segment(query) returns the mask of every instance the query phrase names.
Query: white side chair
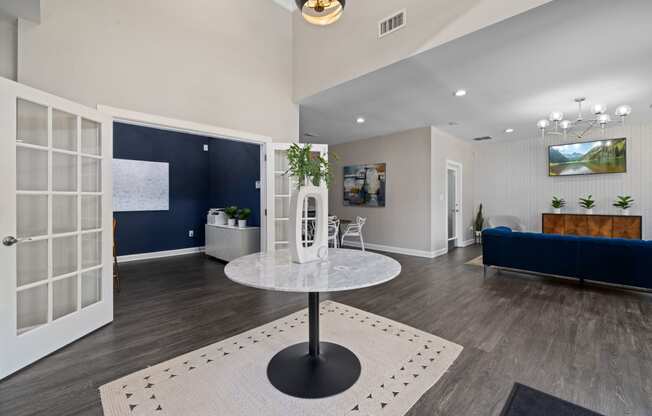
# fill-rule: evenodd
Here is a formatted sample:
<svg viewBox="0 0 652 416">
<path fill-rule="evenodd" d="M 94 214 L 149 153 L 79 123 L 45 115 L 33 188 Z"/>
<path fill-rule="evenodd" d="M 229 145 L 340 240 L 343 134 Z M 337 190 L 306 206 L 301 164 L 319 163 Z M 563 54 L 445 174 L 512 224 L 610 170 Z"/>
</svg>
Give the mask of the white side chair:
<svg viewBox="0 0 652 416">
<path fill-rule="evenodd" d="M 333 243 L 333 247 L 338 249 L 339 245 L 339 235 L 340 221 L 337 219 L 332 220 L 329 217 L 328 228 L 328 245 L 330 246 L 331 240 Z"/>
<path fill-rule="evenodd" d="M 364 243 L 362 233 L 363 228 L 366 222 L 366 218 L 360 217 L 358 216 L 355 223 L 349 224 L 346 229 L 342 236 L 342 244 L 347 237 L 355 237 L 359 238 L 362 251 L 365 251 Z"/>
</svg>

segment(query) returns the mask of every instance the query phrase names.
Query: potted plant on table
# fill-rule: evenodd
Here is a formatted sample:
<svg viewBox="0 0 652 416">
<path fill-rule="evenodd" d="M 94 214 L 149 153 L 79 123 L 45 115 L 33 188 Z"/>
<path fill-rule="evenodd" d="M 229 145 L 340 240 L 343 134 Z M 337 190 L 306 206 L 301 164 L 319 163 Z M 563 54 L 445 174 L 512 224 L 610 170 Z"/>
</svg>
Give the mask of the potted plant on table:
<svg viewBox="0 0 652 416">
<path fill-rule="evenodd" d="M 241 228 L 245 228 L 247 225 L 247 221 L 249 217 L 250 217 L 252 212 L 251 209 L 247 208 L 243 208 L 238 211 L 237 215 L 238 223 L 238 227 Z"/>
<path fill-rule="evenodd" d="M 565 208 L 566 202 L 563 198 L 558 198 L 560 197 L 553 196 L 552 202 L 551 204 L 553 208 L 553 213 L 557 214 L 561 214 L 561 211 L 564 206 Z"/>
<path fill-rule="evenodd" d="M 235 226 L 236 224 L 237 215 L 239 210 L 237 206 L 231 206 L 226 208 L 225 207 L 224 211 L 228 219 L 228 225 L 231 226 Z"/>
<path fill-rule="evenodd" d="M 584 213 L 589 215 L 593 213 L 593 209 L 596 205 L 594 199 L 593 201 L 592 195 L 588 195 L 588 197 L 584 198 L 579 198 L 579 205 L 584 209 Z"/>
<path fill-rule="evenodd" d="M 314 154 L 309 144 L 304 145 L 292 144 L 288 150 L 287 155 L 289 168 L 284 174 L 293 176 L 297 183 L 298 191 L 291 196 L 290 217 L 288 223 L 288 247 L 293 262 L 304 263 L 317 260 L 326 257 L 328 252 L 328 200 L 327 187 L 332 179 L 332 174 L 330 162 L 322 154 Z M 315 222 L 311 245 L 307 246 L 303 242 L 303 217 L 304 203 L 309 198 L 315 200 Z"/>
<path fill-rule="evenodd" d="M 614 202 L 613 206 L 616 207 L 620 208 L 621 210 L 622 215 L 629 215 L 629 208 L 633 207 L 634 199 L 630 196 L 618 196 L 616 201 Z"/>
</svg>

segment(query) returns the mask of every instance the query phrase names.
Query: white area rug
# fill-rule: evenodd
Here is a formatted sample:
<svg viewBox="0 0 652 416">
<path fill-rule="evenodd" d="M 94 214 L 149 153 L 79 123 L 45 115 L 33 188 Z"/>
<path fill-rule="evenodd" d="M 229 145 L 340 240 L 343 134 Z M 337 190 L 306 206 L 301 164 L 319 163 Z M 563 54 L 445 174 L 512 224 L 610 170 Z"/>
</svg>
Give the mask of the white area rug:
<svg viewBox="0 0 652 416">
<path fill-rule="evenodd" d="M 480 267 L 484 266 L 483 261 L 483 256 L 479 256 L 475 258 L 465 263 L 465 264 L 469 265 L 480 266 Z"/>
<path fill-rule="evenodd" d="M 102 386 L 100 392 L 105 416 L 166 415 L 170 416 L 237 415 L 259 416 L 320 415 L 404 415 L 447 371 L 461 352 L 462 347 L 435 336 L 396 322 L 333 301 L 325 301 L 320 304 L 321 340 L 338 343 L 352 350 L 361 361 L 362 373 L 357 383 L 347 391 L 333 397 L 312 400 L 292 398 L 275 389 L 267 379 L 266 370 L 269 360 L 280 350 L 290 345 L 307 341 L 308 334 L 307 309 L 233 337 L 132 374 Z"/>
</svg>

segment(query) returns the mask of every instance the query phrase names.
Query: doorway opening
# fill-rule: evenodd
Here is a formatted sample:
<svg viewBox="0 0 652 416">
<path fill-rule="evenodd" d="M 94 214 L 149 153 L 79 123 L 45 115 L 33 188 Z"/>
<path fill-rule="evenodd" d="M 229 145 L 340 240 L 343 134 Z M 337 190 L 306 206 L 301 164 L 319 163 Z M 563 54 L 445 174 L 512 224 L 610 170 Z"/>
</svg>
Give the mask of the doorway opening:
<svg viewBox="0 0 652 416">
<path fill-rule="evenodd" d="M 447 161 L 446 166 L 446 189 L 445 196 L 446 200 L 445 207 L 446 213 L 445 217 L 446 221 L 446 234 L 447 248 L 449 251 L 463 245 L 462 204 L 462 164 L 452 161 Z"/>
</svg>

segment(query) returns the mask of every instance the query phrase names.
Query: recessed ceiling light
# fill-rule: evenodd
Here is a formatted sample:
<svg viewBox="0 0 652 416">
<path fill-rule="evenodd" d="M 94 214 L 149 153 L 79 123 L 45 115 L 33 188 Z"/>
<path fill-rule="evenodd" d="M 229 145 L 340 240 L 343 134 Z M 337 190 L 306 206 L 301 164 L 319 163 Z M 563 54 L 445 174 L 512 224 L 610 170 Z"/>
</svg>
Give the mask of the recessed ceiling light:
<svg viewBox="0 0 652 416">
<path fill-rule="evenodd" d="M 509 134 L 514 132 L 515 130 L 512 128 L 508 128 L 505 130 L 506 131 L 504 132 Z"/>
<path fill-rule="evenodd" d="M 454 95 L 457 97 L 462 97 L 466 95 L 467 93 L 467 91 L 463 89 L 460 89 L 456 91 L 455 90 Z"/>
<path fill-rule="evenodd" d="M 356 122 L 356 123 L 361 124 L 365 123 L 365 121 L 366 121 L 364 117 L 357 117 Z"/>
</svg>

